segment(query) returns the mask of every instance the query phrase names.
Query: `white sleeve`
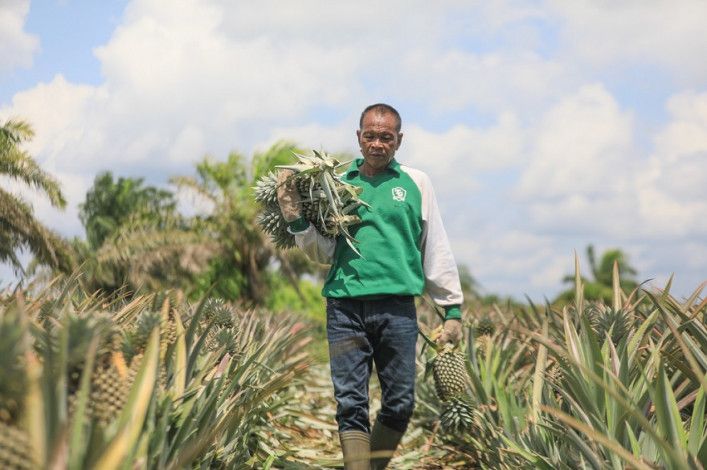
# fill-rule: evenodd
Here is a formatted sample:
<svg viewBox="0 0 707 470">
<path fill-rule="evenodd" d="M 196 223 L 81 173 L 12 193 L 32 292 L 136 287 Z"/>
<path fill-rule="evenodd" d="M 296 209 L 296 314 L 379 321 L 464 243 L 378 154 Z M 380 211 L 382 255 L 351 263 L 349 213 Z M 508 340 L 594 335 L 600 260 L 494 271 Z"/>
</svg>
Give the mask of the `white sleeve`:
<svg viewBox="0 0 707 470">
<path fill-rule="evenodd" d="M 421 241 L 422 258 L 427 291 L 436 304 L 443 307 L 463 304 L 463 296 L 458 271 L 442 221 L 431 181 L 427 175 L 421 171 L 405 168 L 416 183 L 421 192 L 422 200 L 422 217 L 423 227 Z"/>
<path fill-rule="evenodd" d="M 315 229 L 314 225 L 310 223 L 307 229 L 299 232 L 289 232 L 294 235 L 296 245 L 312 260 L 322 264 L 331 264 L 333 258 L 336 242 L 334 239 L 328 238 L 323 236 Z"/>
</svg>

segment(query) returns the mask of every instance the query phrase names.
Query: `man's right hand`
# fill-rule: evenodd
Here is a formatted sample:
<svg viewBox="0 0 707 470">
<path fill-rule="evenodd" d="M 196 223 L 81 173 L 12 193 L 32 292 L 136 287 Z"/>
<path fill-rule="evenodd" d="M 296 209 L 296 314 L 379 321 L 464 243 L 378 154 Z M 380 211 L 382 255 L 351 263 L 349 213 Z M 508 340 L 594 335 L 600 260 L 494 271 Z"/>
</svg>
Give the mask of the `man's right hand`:
<svg viewBox="0 0 707 470">
<path fill-rule="evenodd" d="M 277 195 L 279 205 L 284 218 L 288 223 L 301 218 L 301 199 L 295 185 L 294 178 L 289 178 L 295 173 L 291 170 L 279 170 L 277 184 L 278 184 Z"/>
</svg>

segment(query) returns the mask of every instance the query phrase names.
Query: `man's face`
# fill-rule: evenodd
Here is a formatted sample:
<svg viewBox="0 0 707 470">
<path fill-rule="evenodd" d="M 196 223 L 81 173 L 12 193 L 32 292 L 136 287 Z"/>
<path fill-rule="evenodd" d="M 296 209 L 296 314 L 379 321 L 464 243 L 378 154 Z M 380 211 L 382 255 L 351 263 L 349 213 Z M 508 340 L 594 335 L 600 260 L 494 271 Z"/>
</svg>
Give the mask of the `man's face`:
<svg viewBox="0 0 707 470">
<path fill-rule="evenodd" d="M 396 151 L 399 147 L 401 143 L 403 135 L 396 130 L 397 121 L 395 117 L 392 113 L 379 113 L 374 110 L 368 113 L 364 116 L 361 129 L 357 131 L 358 140 L 364 160 L 365 171 L 369 174 L 375 174 L 384 170 L 393 158 Z"/>
</svg>

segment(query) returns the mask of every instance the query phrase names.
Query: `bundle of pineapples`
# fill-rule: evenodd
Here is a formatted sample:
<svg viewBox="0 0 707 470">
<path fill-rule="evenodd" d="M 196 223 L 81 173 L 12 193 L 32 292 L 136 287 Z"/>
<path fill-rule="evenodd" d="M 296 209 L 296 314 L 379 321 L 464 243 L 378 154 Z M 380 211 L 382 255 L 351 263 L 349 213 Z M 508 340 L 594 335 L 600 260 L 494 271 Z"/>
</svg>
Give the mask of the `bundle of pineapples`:
<svg viewBox="0 0 707 470">
<path fill-rule="evenodd" d="M 297 160 L 295 164 L 277 166 L 283 170 L 290 170 L 294 172 L 287 180 L 293 179 L 301 200 L 302 215 L 325 237 L 333 238 L 342 235 L 348 244 L 356 251 L 354 238 L 349 231 L 349 227 L 361 221 L 355 212 L 361 205 L 366 205 L 359 197 L 362 188 L 344 182 L 341 177 L 348 162 L 341 162 L 325 152 L 312 151 L 311 155 L 293 153 Z M 278 178 L 276 172 L 270 172 L 258 180 L 254 189 L 256 201 L 261 204 L 262 210 L 257 220 L 264 231 L 269 234 L 277 247 L 289 248 L 294 246 L 294 236 L 287 231 L 287 223 L 284 219 L 279 207 L 277 198 Z"/>
</svg>

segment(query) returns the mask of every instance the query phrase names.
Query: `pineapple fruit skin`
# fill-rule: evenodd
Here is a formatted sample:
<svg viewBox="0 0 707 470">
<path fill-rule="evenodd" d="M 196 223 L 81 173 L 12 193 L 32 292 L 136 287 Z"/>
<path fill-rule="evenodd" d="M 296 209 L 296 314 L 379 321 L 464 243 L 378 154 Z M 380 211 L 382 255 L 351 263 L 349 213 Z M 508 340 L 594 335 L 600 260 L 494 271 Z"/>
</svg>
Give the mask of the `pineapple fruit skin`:
<svg viewBox="0 0 707 470">
<path fill-rule="evenodd" d="M 455 434 L 473 428 L 473 414 L 474 408 L 467 395 L 467 389 L 469 378 L 463 353 L 455 350 L 448 345 L 443 347 L 433 359 L 432 368 L 435 389 L 439 399 L 444 403 L 440 419 L 442 427 L 446 432 Z"/>
<path fill-rule="evenodd" d="M 33 468 L 32 461 L 33 460 L 29 439 L 25 431 L 15 426 L 4 423 L 0 420 L 0 468 L 5 469 L 29 470 Z"/>
<path fill-rule="evenodd" d="M 465 367 L 463 352 L 442 352 L 436 356 L 433 365 L 433 373 L 435 388 L 439 398 L 443 401 L 446 401 L 465 392 L 467 381 L 467 373 Z"/>
</svg>

